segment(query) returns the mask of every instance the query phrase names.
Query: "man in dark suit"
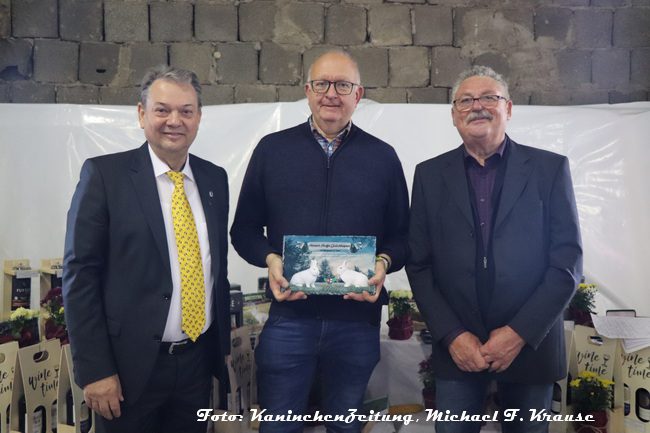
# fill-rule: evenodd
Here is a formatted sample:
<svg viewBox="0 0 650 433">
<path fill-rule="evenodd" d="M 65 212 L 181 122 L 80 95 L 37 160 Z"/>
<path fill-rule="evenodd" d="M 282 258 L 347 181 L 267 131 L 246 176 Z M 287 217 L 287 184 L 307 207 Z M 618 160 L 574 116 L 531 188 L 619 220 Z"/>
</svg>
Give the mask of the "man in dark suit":
<svg viewBox="0 0 650 433">
<path fill-rule="evenodd" d="M 496 379 L 499 389 L 503 432 L 547 432 L 548 422 L 532 420 L 530 409 L 549 409 L 553 382 L 566 375 L 566 364 L 562 314 L 580 279 L 582 252 L 577 213 L 567 158 L 553 153 L 517 144 L 505 134 L 505 128 L 512 111 L 507 82 L 490 68 L 476 66 L 462 74 L 453 89 L 452 119 L 464 143 L 460 147 L 418 165 L 414 177 L 409 239 L 410 255 L 406 269 L 417 303 L 434 338 L 432 351 L 437 389 L 437 409 L 458 415 L 482 413 L 487 385 Z M 437 421 L 437 433 L 479 432 L 480 423 Z M 503 420 L 504 409 L 519 409 L 514 420 Z"/>
<path fill-rule="evenodd" d="M 212 372 L 222 374 L 225 356 L 229 354 L 229 284 L 227 280 L 227 241 L 228 191 L 227 176 L 223 169 L 187 153 L 198 131 L 201 116 L 200 83 L 193 72 L 162 66 L 150 71 L 143 79 L 138 114 L 147 141 L 138 149 L 89 159 L 84 163 L 68 214 L 63 279 L 63 294 L 77 383 L 83 388 L 86 404 L 101 415 L 98 419 L 105 431 L 122 433 L 165 432 L 205 432 L 206 424 L 197 422 L 197 410 L 208 406 Z"/>
</svg>

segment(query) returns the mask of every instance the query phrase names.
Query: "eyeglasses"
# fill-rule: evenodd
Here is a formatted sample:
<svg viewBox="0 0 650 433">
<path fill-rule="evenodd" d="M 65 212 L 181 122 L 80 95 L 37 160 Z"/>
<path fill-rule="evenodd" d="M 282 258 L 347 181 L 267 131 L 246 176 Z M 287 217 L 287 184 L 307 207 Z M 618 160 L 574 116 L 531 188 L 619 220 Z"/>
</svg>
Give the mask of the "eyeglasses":
<svg viewBox="0 0 650 433">
<path fill-rule="evenodd" d="M 485 108 L 493 108 L 498 104 L 500 100 L 508 101 L 508 98 L 498 95 L 484 95 L 477 98 L 469 97 L 465 97 L 455 100 L 452 102 L 458 111 L 469 111 L 473 106 L 475 101 L 479 101 L 480 105 Z"/>
<path fill-rule="evenodd" d="M 359 86 L 359 84 L 354 83 L 347 81 L 340 81 L 318 80 L 313 80 L 309 81 L 311 89 L 316 93 L 321 94 L 327 93 L 331 85 L 334 84 L 335 92 L 339 95 L 349 95 L 352 93 L 354 86 Z"/>
</svg>

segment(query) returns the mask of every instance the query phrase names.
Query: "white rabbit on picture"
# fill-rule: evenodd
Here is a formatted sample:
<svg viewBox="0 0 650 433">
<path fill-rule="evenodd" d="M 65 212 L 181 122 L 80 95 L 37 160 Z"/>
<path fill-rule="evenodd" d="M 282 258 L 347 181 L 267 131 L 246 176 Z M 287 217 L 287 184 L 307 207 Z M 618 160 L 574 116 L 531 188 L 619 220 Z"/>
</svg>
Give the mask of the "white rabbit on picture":
<svg viewBox="0 0 650 433">
<path fill-rule="evenodd" d="M 348 287 L 352 286 L 359 287 L 364 287 L 368 286 L 368 278 L 365 274 L 347 268 L 347 261 L 344 261 L 337 269 L 339 277 L 344 283 L 344 287 Z"/>
<path fill-rule="evenodd" d="M 290 280 L 290 285 L 299 286 L 304 286 L 312 288 L 315 288 L 315 283 L 317 278 L 320 273 L 316 260 L 311 260 L 309 268 L 298 272 L 293 275 Z"/>
</svg>

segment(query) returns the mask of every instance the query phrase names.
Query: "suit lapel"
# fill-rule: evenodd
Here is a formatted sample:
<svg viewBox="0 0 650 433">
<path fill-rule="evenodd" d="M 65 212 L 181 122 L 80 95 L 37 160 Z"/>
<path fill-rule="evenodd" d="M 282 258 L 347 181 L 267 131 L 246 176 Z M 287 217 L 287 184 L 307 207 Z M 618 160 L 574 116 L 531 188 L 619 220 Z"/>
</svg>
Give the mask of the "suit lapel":
<svg viewBox="0 0 650 433">
<path fill-rule="evenodd" d="M 219 219 L 217 205 L 220 201 L 220 198 L 216 196 L 219 192 L 214 184 L 212 184 L 210 176 L 204 171 L 204 167 L 194 156 L 190 154 L 192 171 L 196 180 L 198 189 L 206 220 L 211 257 L 213 278 L 216 284 L 218 281 L 220 263 L 219 256 L 219 233 L 218 235 Z"/>
<path fill-rule="evenodd" d="M 512 209 L 525 187 L 532 170 L 532 165 L 527 163 L 529 158 L 514 141 L 510 140 L 507 159 L 507 163 L 501 197 L 496 218 L 494 225 L 494 230 L 498 229 L 501 224 Z"/>
<path fill-rule="evenodd" d="M 164 223 L 156 182 L 150 157 L 148 151 L 148 144 L 146 143 L 135 152 L 130 169 L 130 173 L 136 193 L 140 203 L 142 211 L 148 223 L 162 260 L 168 273 L 171 273 L 169 261 L 169 255 Z"/>
<path fill-rule="evenodd" d="M 449 191 L 451 196 L 469 224 L 473 227 L 474 223 L 472 213 L 469 193 L 463 157 L 462 144 L 451 156 L 448 164 L 444 169 L 443 178 Z"/>
</svg>

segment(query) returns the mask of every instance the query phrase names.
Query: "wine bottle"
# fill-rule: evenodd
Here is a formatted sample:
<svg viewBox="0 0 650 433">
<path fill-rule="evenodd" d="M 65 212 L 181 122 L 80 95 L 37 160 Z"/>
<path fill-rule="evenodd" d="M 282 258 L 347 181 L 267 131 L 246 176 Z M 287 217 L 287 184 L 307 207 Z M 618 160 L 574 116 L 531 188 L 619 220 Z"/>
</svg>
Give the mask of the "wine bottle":
<svg viewBox="0 0 650 433">
<path fill-rule="evenodd" d="M 551 412 L 555 414 L 560 414 L 562 407 L 562 391 L 560 386 L 558 382 L 555 382 L 553 386 L 552 398 L 551 407 Z"/>
<path fill-rule="evenodd" d="M 54 400 L 53 404 L 52 404 L 50 413 L 51 415 L 51 424 L 52 428 L 51 429 L 52 433 L 57 433 L 58 423 L 58 413 L 57 400 Z"/>
<path fill-rule="evenodd" d="M 650 422 L 650 393 L 644 388 L 638 388 L 636 392 L 636 414 L 638 419 L 644 422 Z"/>
<path fill-rule="evenodd" d="M 81 433 L 88 433 L 92 426 L 92 417 L 90 412 L 87 406 L 85 401 L 82 401 L 80 409 L 80 418 L 79 425 Z"/>
<path fill-rule="evenodd" d="M 628 385 L 624 383 L 624 416 L 628 416 L 630 413 L 630 407 L 631 409 L 630 403 L 631 393 L 630 389 Z"/>
</svg>

